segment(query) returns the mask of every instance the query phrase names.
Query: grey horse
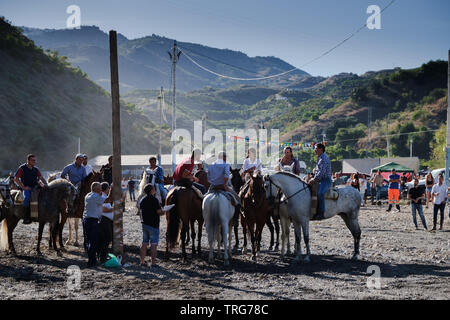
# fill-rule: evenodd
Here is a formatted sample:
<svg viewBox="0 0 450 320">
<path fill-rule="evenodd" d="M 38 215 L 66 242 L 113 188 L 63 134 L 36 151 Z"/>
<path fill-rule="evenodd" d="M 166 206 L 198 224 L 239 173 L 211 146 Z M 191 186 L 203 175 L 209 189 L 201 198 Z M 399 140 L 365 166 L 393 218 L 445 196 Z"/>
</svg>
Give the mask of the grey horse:
<svg viewBox="0 0 450 320">
<path fill-rule="evenodd" d="M 296 233 L 299 239 L 301 239 L 301 230 L 303 230 L 304 239 L 307 252 L 303 262 L 308 263 L 310 259 L 309 234 L 309 221 L 313 218 L 310 211 L 311 194 L 309 189 L 307 183 L 297 176 L 288 172 L 278 172 L 274 174 L 265 176 L 265 180 L 281 189 L 286 198 L 289 215 L 293 221 Z M 358 218 L 361 202 L 360 193 L 354 188 L 348 187 L 338 189 L 339 196 L 337 200 L 326 200 L 325 205 L 326 209 L 323 217 L 327 219 L 337 215 L 341 217 L 352 234 L 354 239 L 354 253 L 352 259 L 357 259 L 359 254 L 359 248 L 361 233 Z M 299 246 L 295 260 L 301 262 L 301 246 Z"/>
<path fill-rule="evenodd" d="M 40 247 L 40 243 L 42 239 L 42 233 L 46 223 L 50 223 L 50 230 L 52 241 L 50 244 L 60 256 L 61 253 L 56 244 L 57 236 L 59 229 L 60 212 L 67 210 L 69 215 L 73 210 L 73 204 L 76 194 L 76 189 L 70 182 L 64 179 L 58 179 L 49 183 L 47 187 L 43 189 L 39 199 L 38 209 L 39 217 L 39 228 L 37 250 L 38 255 L 41 255 Z M 3 200 L 0 206 L 0 220 L 2 223 L 0 243 L 0 249 L 7 250 L 16 256 L 16 253 L 13 242 L 13 232 L 18 223 L 24 216 L 24 210 L 22 204 L 15 204 Z"/>
</svg>

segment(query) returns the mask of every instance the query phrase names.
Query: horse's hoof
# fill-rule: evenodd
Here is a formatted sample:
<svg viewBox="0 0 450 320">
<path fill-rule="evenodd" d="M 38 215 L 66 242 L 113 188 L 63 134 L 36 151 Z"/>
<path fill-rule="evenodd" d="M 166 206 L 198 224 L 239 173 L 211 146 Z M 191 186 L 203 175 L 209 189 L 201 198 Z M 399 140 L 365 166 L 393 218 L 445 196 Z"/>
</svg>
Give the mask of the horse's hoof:
<svg viewBox="0 0 450 320">
<path fill-rule="evenodd" d="M 271 251 L 273 251 L 273 246 L 270 246 L 268 250 Z"/>
<path fill-rule="evenodd" d="M 252 256 L 252 261 L 256 262 L 256 254 Z"/>
<path fill-rule="evenodd" d="M 310 263 L 310 258 L 311 257 L 307 256 L 303 259 L 302 263 L 305 264 L 306 264 Z"/>
<path fill-rule="evenodd" d="M 247 252 L 247 249 L 246 248 L 242 248 L 241 254 L 242 253 L 244 256 Z"/>
<path fill-rule="evenodd" d="M 73 244 L 75 247 L 79 247 L 80 245 L 77 241 Z"/>
<path fill-rule="evenodd" d="M 274 251 L 278 252 L 279 250 L 279 245 L 276 245 Z"/>
<path fill-rule="evenodd" d="M 64 256 L 63 255 L 61 251 L 62 250 L 58 250 L 57 252 L 57 256 L 60 257 Z"/>
<path fill-rule="evenodd" d="M 224 265 L 225 267 L 229 267 L 230 265 L 229 259 L 228 259 L 224 261 Z"/>
<path fill-rule="evenodd" d="M 356 261 L 360 258 L 359 257 L 358 254 L 354 254 L 351 259 L 351 260 Z"/>
<path fill-rule="evenodd" d="M 72 244 L 72 240 L 68 239 L 65 243 L 64 245 L 71 245 Z"/>
</svg>

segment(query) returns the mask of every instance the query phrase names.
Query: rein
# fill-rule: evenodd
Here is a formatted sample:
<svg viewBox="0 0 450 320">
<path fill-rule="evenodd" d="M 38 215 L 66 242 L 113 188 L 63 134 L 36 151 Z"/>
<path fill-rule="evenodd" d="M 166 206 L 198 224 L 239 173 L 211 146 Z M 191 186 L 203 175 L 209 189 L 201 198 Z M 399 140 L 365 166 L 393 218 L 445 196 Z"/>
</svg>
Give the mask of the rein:
<svg viewBox="0 0 450 320">
<path fill-rule="evenodd" d="M 308 185 L 307 184 L 303 182 L 304 184 L 303 188 L 302 188 L 291 195 L 286 197 L 283 201 L 280 201 L 280 204 L 284 202 L 286 202 L 293 197 L 303 191 L 307 189 L 308 187 Z M 268 180 L 269 178 L 269 183 L 274 185 L 279 189 L 281 190 L 282 188 L 274 182 L 271 179 L 269 175 Z"/>
</svg>

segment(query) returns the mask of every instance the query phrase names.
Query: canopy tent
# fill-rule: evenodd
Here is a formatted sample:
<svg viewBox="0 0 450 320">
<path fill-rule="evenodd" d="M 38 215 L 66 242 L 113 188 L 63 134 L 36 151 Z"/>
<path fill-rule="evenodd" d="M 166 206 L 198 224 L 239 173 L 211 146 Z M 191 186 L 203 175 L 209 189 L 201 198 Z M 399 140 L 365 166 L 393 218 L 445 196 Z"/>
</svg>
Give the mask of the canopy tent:
<svg viewBox="0 0 450 320">
<path fill-rule="evenodd" d="M 395 169 L 397 173 L 398 172 L 403 173 L 403 172 L 408 173 L 414 173 L 414 170 L 402 165 L 395 162 L 390 162 L 383 165 L 373 168 L 372 168 L 371 172 L 373 173 L 378 171 L 379 170 L 380 170 L 382 175 L 387 179 L 393 169 Z"/>
</svg>

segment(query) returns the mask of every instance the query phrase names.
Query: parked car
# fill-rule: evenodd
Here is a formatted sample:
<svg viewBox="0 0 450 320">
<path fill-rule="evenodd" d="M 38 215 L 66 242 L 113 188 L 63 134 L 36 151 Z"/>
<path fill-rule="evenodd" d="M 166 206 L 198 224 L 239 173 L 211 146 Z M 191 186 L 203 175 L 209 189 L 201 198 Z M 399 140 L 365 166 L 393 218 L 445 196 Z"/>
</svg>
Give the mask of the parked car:
<svg viewBox="0 0 450 320">
<path fill-rule="evenodd" d="M 438 181 L 438 176 L 441 172 L 444 176 L 445 179 L 445 168 L 439 168 L 441 169 L 436 169 L 431 171 L 431 173 L 436 184 Z M 414 186 L 414 181 L 410 181 L 412 182 L 408 182 L 405 184 L 407 191 Z M 425 189 L 425 184 L 426 178 L 419 180 L 419 186 L 423 186 Z"/>
</svg>

